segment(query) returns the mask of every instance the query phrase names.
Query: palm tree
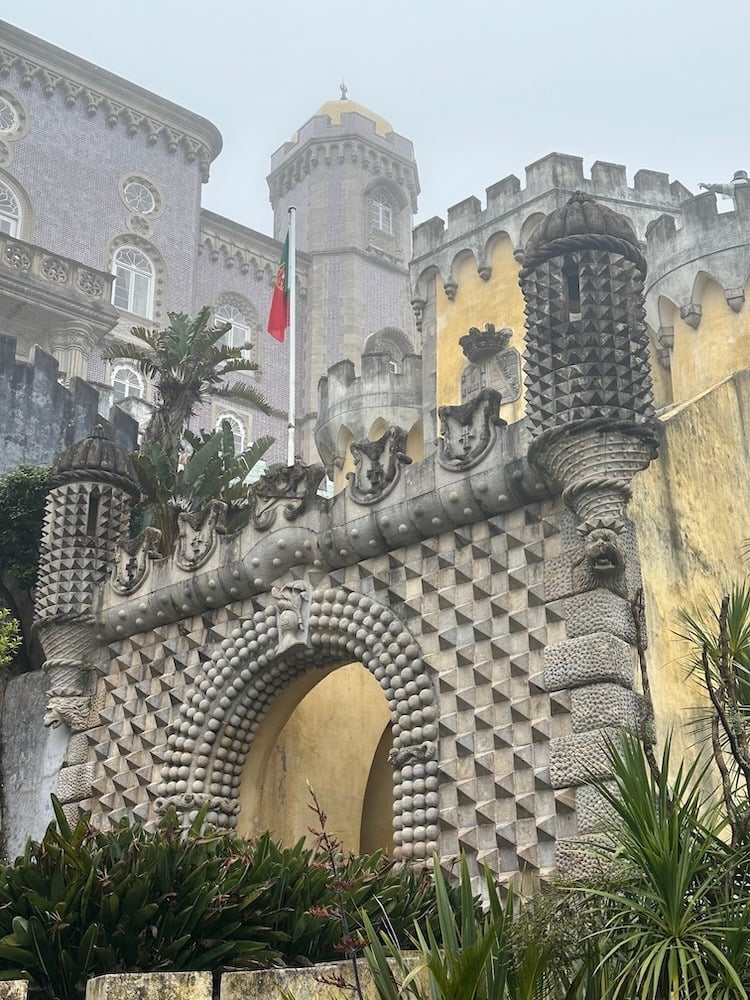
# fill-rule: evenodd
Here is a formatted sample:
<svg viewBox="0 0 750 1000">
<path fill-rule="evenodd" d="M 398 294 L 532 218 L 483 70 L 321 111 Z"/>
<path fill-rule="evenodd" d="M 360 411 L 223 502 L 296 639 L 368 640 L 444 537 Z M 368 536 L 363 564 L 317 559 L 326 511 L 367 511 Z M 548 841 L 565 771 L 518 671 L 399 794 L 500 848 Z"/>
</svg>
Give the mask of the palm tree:
<svg viewBox="0 0 750 1000">
<path fill-rule="evenodd" d="M 231 324 L 211 325 L 210 308 L 204 307 L 194 319 L 182 313 L 168 312 L 170 326 L 160 331 L 136 327 L 130 331 L 139 343 L 117 343 L 104 352 L 107 360 L 124 359 L 130 361 L 136 369 L 155 383 L 159 399 L 144 434 L 144 446 L 158 443 L 169 457 L 178 450 L 181 437 L 200 403 L 209 395 L 242 402 L 268 413 L 270 408 L 263 396 L 250 386 L 237 382 L 230 385 L 225 382 L 227 374 L 257 370 L 257 365 L 243 357 L 243 347 L 231 347 L 220 342 L 231 328 Z"/>
</svg>

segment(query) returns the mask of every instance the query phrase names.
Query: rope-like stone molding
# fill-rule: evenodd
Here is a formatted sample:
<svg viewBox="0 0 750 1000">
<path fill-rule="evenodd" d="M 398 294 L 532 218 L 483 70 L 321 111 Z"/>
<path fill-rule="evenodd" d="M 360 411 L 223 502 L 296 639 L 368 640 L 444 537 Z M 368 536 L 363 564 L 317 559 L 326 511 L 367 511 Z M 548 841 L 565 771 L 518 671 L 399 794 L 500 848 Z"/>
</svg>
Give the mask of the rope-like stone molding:
<svg viewBox="0 0 750 1000">
<path fill-rule="evenodd" d="M 519 281 L 523 281 L 541 264 L 555 257 L 579 251 L 594 250 L 618 254 L 633 262 L 644 277 L 647 269 L 646 260 L 638 248 L 631 242 L 622 238 L 604 234 L 594 234 L 585 233 L 578 235 L 571 235 L 556 239 L 540 247 L 532 253 L 525 256 L 523 266 L 519 272 Z"/>
<path fill-rule="evenodd" d="M 389 609 L 362 593 L 330 588 L 311 592 L 307 647 L 286 656 L 278 656 L 277 608 L 274 604 L 240 624 L 212 653 L 201 677 L 187 690 L 178 721 L 170 729 L 156 808 L 160 811 L 172 804 L 191 821 L 198 813 L 197 803 L 211 797 L 207 821 L 223 827 L 236 827 L 236 807 L 243 767 L 260 723 L 277 694 L 293 680 L 316 664 L 359 661 L 370 671 L 383 690 L 391 710 L 394 756 L 394 837 L 396 858 L 407 861 L 428 859 L 437 848 L 439 810 L 437 744 L 437 704 L 431 676 L 413 636 Z M 193 796 L 194 808 L 186 808 L 186 796 Z"/>
</svg>

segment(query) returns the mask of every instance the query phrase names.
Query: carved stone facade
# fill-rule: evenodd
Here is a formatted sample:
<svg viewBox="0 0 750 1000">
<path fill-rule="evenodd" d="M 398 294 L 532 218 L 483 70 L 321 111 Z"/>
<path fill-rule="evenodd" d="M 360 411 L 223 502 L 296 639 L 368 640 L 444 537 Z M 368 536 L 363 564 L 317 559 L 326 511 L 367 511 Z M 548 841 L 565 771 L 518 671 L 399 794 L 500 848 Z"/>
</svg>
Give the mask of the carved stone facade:
<svg viewBox="0 0 750 1000">
<path fill-rule="evenodd" d="M 580 281 L 582 323 L 567 318 L 561 349 L 571 357 L 547 375 L 548 391 L 538 397 L 529 389 L 529 417 L 508 426 L 498 418 L 499 392 L 486 388 L 460 406 L 440 408 L 443 436 L 439 452 L 419 462 L 406 459 L 406 431 L 392 425 L 380 438 L 351 443 L 355 463 L 349 487 L 327 501 L 315 495 L 324 467 L 297 464 L 268 473 L 251 489 L 251 524 L 234 535 L 225 532 L 217 505 L 197 517 L 181 517 L 176 554 L 157 558 L 148 536 L 115 546 L 114 525 L 125 526 L 128 492 L 125 460 L 96 437 L 62 458 L 49 501 L 47 557 L 37 613 L 52 683 L 46 720 L 71 732 L 57 790 L 71 818 L 86 809 L 105 822 L 130 814 L 151 823 L 171 804 L 188 824 L 207 803 L 209 823 L 234 828 L 242 818 L 242 779 L 279 697 L 308 673 L 357 662 L 376 682 L 389 709 L 394 852 L 403 861 L 426 861 L 436 850 L 446 861 L 460 852 L 506 878 L 519 871 L 586 870 L 586 841 L 596 826 L 599 806 L 590 775 L 605 772 L 604 738 L 619 727 L 639 728 L 644 710 L 634 689 L 632 596 L 641 584 L 634 531 L 624 514 L 625 486 L 615 519 L 590 513 L 654 455 L 652 444 L 633 466 L 623 466 L 623 443 L 649 437 L 648 358 L 624 344 L 641 344 L 641 287 L 619 261 L 639 252 L 629 239 L 601 250 L 600 216 L 611 229 L 617 217 L 591 209 L 588 233 L 578 234 L 574 260 L 595 274 L 594 287 Z M 555 331 L 562 297 L 539 279 L 531 257 L 527 375 L 543 381 L 545 331 Z M 621 345 L 611 413 L 589 390 L 611 366 L 611 337 Z M 548 234 L 561 219 L 552 214 L 538 241 L 547 276 L 568 239 Z M 101 501 L 104 518 L 93 531 L 90 570 L 85 543 L 76 564 L 73 523 L 93 524 L 91 512 Z M 591 377 L 582 381 L 576 410 L 565 402 L 582 363 L 591 366 Z M 108 556 L 112 579 L 92 592 L 102 552 Z M 561 459 L 572 433 L 580 461 Z M 594 453 L 580 446 L 593 433 Z M 73 558 L 72 575 L 58 560 Z M 113 494 L 104 505 L 104 480 Z"/>
</svg>

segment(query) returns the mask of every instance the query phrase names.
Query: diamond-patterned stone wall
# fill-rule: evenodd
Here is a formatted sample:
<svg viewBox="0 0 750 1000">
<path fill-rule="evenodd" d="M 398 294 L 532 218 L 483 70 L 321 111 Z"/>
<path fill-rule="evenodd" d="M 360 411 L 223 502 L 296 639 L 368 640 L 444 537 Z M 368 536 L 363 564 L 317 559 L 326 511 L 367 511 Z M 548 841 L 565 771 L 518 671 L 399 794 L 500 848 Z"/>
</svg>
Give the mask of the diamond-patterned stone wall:
<svg viewBox="0 0 750 1000">
<path fill-rule="evenodd" d="M 562 603 L 545 596 L 543 567 L 560 553 L 559 510 L 550 504 L 536 504 L 437 536 L 330 574 L 312 594 L 307 648 L 286 659 L 277 656 L 276 607 L 268 594 L 122 640 L 111 647 L 112 660 L 101 668 L 90 729 L 73 737 L 61 783 L 78 801 L 74 808 L 89 809 L 113 822 L 128 814 L 150 821 L 172 800 L 190 816 L 207 796 L 217 803 L 214 820 L 230 825 L 245 756 L 252 753 L 252 737 L 277 692 L 302 671 L 324 663 L 362 660 L 378 679 L 392 708 L 394 741 L 394 802 L 396 841 L 404 857 L 426 857 L 433 843 L 445 859 L 464 851 L 474 864 L 487 863 L 498 875 L 524 870 L 546 872 L 555 865 L 555 841 L 576 834 L 574 802 L 568 789 L 555 787 L 550 773 L 549 742 L 571 734 L 569 692 L 546 690 L 543 679 L 544 647 L 566 640 Z M 81 792 L 80 782 L 90 782 L 89 796 Z"/>
<path fill-rule="evenodd" d="M 243 602 L 130 637 L 110 647 L 111 659 L 100 664 L 97 685 L 98 704 L 91 726 L 82 736 L 87 744 L 86 757 L 97 765 L 89 797 L 79 803 L 80 809 L 105 817 L 114 824 L 128 814 L 147 822 L 156 819 L 155 802 L 166 752 L 168 731 L 185 701 L 187 688 L 199 676 L 211 653 L 244 616 L 254 614 L 252 602 Z"/>
<path fill-rule="evenodd" d="M 342 573 L 342 583 L 354 583 L 390 607 L 417 637 L 424 658 L 438 677 L 439 735 L 440 855 L 445 858 L 464 852 L 474 864 L 487 863 L 493 872 L 547 871 L 555 865 L 555 840 L 575 833 L 574 799 L 568 790 L 552 787 L 549 764 L 549 741 L 570 732 L 569 699 L 566 691 L 547 692 L 543 682 L 543 647 L 566 636 L 560 601 L 547 601 L 544 586 L 544 564 L 560 552 L 558 509 L 536 504 L 440 535 L 365 562 Z"/>
</svg>

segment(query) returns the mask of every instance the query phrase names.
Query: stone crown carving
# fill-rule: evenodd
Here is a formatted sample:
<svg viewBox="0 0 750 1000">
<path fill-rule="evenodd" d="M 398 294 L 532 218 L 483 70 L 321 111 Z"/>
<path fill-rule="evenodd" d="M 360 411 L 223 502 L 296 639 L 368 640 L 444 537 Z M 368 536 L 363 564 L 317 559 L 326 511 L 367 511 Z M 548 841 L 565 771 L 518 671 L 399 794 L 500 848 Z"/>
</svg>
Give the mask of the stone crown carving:
<svg viewBox="0 0 750 1000">
<path fill-rule="evenodd" d="M 467 334 L 459 339 L 459 343 L 467 360 L 471 363 L 480 362 L 498 353 L 507 347 L 512 337 L 512 328 L 503 328 L 498 331 L 492 323 L 487 323 L 482 330 L 475 327 L 470 328 Z"/>
</svg>

